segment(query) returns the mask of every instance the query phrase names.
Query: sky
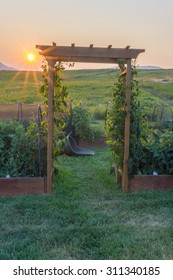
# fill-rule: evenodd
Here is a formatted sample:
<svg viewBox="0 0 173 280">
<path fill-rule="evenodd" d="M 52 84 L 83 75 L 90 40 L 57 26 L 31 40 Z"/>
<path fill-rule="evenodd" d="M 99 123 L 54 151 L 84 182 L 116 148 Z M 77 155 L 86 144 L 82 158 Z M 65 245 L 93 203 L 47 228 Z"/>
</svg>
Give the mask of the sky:
<svg viewBox="0 0 173 280">
<path fill-rule="evenodd" d="M 0 0 L 0 62 L 9 66 L 19 69 L 40 68 L 43 58 L 39 55 L 39 51 L 35 46 L 40 44 L 45 45 L 51 45 L 55 41 L 57 45 L 66 46 L 70 46 L 72 42 L 77 46 L 88 46 L 93 43 L 95 47 L 106 47 L 110 45 L 115 48 L 125 48 L 128 44 L 132 48 L 137 48 L 145 49 L 145 53 L 139 55 L 137 61 L 137 65 L 153 65 L 165 68 L 173 68 L 173 37 L 172 33 L 173 25 L 173 0 L 66 0 Z M 36 56 L 36 60 L 32 63 L 27 61 L 26 56 L 28 52 L 34 52 Z M 84 64 L 77 64 L 75 68 L 96 68 L 98 65 Z M 104 65 L 99 65 L 101 67 L 107 67 Z"/>
</svg>

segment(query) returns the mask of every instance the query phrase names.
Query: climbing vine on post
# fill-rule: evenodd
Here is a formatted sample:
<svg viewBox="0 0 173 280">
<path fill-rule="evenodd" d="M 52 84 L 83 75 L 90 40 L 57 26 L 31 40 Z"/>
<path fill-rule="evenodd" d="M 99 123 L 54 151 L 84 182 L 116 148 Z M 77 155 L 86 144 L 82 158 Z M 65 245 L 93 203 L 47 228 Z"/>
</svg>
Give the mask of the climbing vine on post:
<svg viewBox="0 0 173 280">
<path fill-rule="evenodd" d="M 109 144 L 113 153 L 115 165 L 116 165 L 116 174 L 121 176 L 123 171 L 124 151 L 124 142 L 125 120 L 126 112 L 125 108 L 126 106 L 125 102 L 126 84 L 126 76 L 127 70 L 124 62 L 120 60 L 119 65 L 120 70 L 117 76 L 114 84 L 112 90 L 112 101 L 109 106 L 107 111 L 106 124 L 106 130 Z M 131 98 L 130 121 L 130 138 L 129 155 L 129 159 L 128 164 L 129 174 L 136 174 L 138 169 L 138 165 L 142 148 L 140 138 L 140 132 L 141 114 L 140 103 L 138 99 L 139 91 L 139 85 L 136 79 L 137 72 L 135 67 L 133 64 L 132 68 L 131 91 Z"/>
<path fill-rule="evenodd" d="M 58 142 L 61 140 L 65 139 L 65 131 L 66 119 L 69 113 L 69 111 L 67 105 L 67 100 L 68 94 L 67 87 L 63 85 L 62 84 L 62 73 L 65 69 L 63 64 L 60 60 L 54 65 L 53 74 L 54 91 L 53 102 L 53 113 L 54 117 L 53 122 L 53 160 L 55 161 L 56 158 L 59 153 L 61 146 L 60 145 L 58 149 Z M 40 88 L 40 92 L 41 92 L 44 98 L 44 103 L 45 109 L 44 114 L 46 118 L 48 114 L 48 69 L 46 61 L 44 59 L 42 66 L 43 73 L 42 74 L 43 79 L 43 83 Z M 44 121 L 42 123 L 42 128 L 43 134 L 46 138 L 47 136 L 47 123 L 48 122 Z"/>
</svg>

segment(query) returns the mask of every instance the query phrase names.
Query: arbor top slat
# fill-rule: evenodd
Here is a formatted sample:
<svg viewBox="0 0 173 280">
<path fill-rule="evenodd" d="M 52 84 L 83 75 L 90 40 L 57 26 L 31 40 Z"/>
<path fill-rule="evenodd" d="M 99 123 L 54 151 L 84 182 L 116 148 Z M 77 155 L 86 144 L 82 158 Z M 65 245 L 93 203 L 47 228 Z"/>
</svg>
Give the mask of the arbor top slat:
<svg viewBox="0 0 173 280">
<path fill-rule="evenodd" d="M 90 47 L 76 47 L 74 43 L 70 46 L 58 46 L 54 44 L 52 45 L 36 45 L 36 49 L 37 48 L 41 50 L 40 54 L 44 56 L 45 58 L 50 59 L 57 60 L 64 59 L 65 61 L 76 62 L 81 62 L 102 63 L 117 63 L 119 59 L 136 59 L 139 54 L 146 51 L 143 49 L 130 49 L 129 47 L 123 48 L 112 48 L 110 44 L 107 48 L 99 47 L 93 47 L 93 45 L 90 45 Z"/>
</svg>

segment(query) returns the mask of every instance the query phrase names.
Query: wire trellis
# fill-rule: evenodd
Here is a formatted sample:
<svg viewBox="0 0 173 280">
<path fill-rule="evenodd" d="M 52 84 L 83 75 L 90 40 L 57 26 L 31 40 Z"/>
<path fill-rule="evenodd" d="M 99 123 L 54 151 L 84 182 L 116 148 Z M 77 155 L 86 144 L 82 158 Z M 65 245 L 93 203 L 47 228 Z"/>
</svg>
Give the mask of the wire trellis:
<svg viewBox="0 0 173 280">
<path fill-rule="evenodd" d="M 162 128 L 166 128 L 169 124 L 173 122 L 173 112 L 172 107 L 168 104 L 162 105 L 158 103 L 154 105 L 151 120 L 152 122 L 156 122 L 158 127 Z"/>
</svg>

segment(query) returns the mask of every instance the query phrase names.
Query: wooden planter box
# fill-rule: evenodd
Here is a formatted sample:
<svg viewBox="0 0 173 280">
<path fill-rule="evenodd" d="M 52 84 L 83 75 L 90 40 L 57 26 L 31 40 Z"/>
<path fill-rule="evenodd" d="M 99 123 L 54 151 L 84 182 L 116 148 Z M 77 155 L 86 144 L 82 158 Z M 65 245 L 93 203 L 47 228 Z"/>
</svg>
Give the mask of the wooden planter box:
<svg viewBox="0 0 173 280">
<path fill-rule="evenodd" d="M 136 175 L 132 176 L 129 176 L 129 191 L 141 191 L 158 190 L 166 190 L 173 189 L 173 175 Z"/>
<path fill-rule="evenodd" d="M 47 192 L 46 183 L 46 178 L 40 177 L 23 177 L 19 178 L 0 178 L 0 195 L 13 195 L 32 194 L 43 194 Z"/>
</svg>

